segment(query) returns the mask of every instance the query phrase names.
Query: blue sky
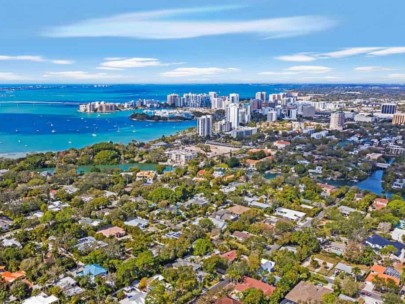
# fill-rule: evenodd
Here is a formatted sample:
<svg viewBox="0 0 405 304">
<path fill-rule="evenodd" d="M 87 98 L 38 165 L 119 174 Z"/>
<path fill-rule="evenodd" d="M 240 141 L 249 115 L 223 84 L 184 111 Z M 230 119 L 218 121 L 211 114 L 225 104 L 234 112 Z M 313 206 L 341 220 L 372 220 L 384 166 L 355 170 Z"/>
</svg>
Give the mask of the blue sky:
<svg viewBox="0 0 405 304">
<path fill-rule="evenodd" d="M 71 0 L 67 1 L 43 0 L 0 0 L 0 83 L 254 83 L 405 83 L 405 37 L 403 33 L 405 4 L 403 0 L 372 1 L 368 0 L 235 0 L 231 1 L 163 0 L 144 1 L 134 0 Z"/>
</svg>

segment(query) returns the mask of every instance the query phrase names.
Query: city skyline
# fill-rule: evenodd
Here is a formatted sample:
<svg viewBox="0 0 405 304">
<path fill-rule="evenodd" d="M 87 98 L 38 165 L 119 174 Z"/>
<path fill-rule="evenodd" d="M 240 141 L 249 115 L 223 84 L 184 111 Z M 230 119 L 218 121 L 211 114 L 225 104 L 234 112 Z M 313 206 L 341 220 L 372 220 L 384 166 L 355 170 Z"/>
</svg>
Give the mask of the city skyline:
<svg viewBox="0 0 405 304">
<path fill-rule="evenodd" d="M 361 0 L 352 3 L 347 0 L 331 3 L 317 0 L 301 1 L 222 1 L 220 5 L 213 1 L 205 1 L 203 6 L 197 1 L 180 2 L 155 1 L 151 3 L 119 3 L 105 0 L 102 4 L 94 1 L 54 3 L 48 0 L 37 3 L 21 0 L 11 2 L 0 0 L 0 27 L 2 31 L 2 43 L 0 47 L 0 84 L 21 83 L 367 83 L 405 84 L 405 42 L 400 39 L 404 22 L 400 13 L 405 5 L 399 1 L 391 6 Z"/>
</svg>

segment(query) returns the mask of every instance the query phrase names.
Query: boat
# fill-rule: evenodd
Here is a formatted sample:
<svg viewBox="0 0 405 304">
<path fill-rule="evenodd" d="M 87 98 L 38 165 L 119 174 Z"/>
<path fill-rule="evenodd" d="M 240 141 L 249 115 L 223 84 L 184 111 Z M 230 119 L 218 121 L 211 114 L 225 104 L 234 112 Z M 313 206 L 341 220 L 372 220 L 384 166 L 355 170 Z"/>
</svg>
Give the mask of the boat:
<svg viewBox="0 0 405 304">
<path fill-rule="evenodd" d="M 56 133 L 56 129 L 55 131 L 54 129 L 50 132 L 55 133 Z"/>
<path fill-rule="evenodd" d="M 92 136 L 95 137 L 98 135 L 95 133 L 93 133 Z"/>
</svg>

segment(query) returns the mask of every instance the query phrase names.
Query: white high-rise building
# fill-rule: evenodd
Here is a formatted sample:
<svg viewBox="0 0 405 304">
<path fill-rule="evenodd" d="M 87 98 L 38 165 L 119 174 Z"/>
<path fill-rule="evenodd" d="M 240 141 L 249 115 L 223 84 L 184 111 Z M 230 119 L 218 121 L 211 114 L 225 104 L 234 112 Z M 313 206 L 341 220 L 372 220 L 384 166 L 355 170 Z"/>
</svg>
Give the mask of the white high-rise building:
<svg viewBox="0 0 405 304">
<path fill-rule="evenodd" d="M 222 133 L 231 131 L 232 129 L 231 123 L 225 120 L 221 120 L 223 121 L 219 121 L 214 124 L 216 134 L 217 133 Z"/>
<path fill-rule="evenodd" d="M 204 115 L 206 116 L 202 116 L 197 119 L 197 125 L 198 135 L 201 137 L 211 137 L 212 135 L 213 120 L 212 115 Z"/>
<path fill-rule="evenodd" d="M 344 112 L 336 112 L 331 114 L 330 123 L 330 130 L 343 130 L 345 121 L 345 116 Z"/>
<path fill-rule="evenodd" d="M 255 99 L 263 101 L 266 101 L 266 97 L 267 93 L 265 92 L 257 92 L 255 96 Z"/>
<path fill-rule="evenodd" d="M 290 120 L 296 120 L 297 118 L 297 108 L 293 107 L 289 107 L 287 110 L 287 114 L 286 118 Z"/>
<path fill-rule="evenodd" d="M 209 94 L 208 94 L 211 100 L 218 97 L 217 92 L 209 92 Z"/>
<path fill-rule="evenodd" d="M 234 103 L 232 103 L 228 105 L 226 109 L 226 121 L 230 122 L 232 127 L 233 128 L 237 128 L 239 125 L 239 105 Z"/>
<path fill-rule="evenodd" d="M 167 95 L 167 104 L 170 105 L 176 105 L 176 107 L 179 103 L 179 95 L 177 94 L 169 94 L 171 95 Z"/>
<path fill-rule="evenodd" d="M 272 122 L 277 121 L 277 111 L 273 110 L 269 110 L 271 111 L 268 111 L 267 116 L 267 120 L 268 122 Z"/>
<path fill-rule="evenodd" d="M 239 94 L 235 93 L 231 93 L 229 96 L 231 104 L 232 103 L 238 104 L 239 102 Z"/>
<path fill-rule="evenodd" d="M 225 102 L 223 98 L 222 97 L 218 97 L 216 98 L 212 98 L 211 101 L 211 108 L 215 110 L 220 109 L 224 109 L 225 107 Z"/>
</svg>

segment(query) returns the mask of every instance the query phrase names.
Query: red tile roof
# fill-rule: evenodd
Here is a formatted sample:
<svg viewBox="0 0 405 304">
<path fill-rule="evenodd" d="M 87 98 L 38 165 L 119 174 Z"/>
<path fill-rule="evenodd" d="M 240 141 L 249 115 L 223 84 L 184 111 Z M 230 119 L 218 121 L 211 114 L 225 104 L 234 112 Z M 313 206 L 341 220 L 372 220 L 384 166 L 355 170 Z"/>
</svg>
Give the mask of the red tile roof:
<svg viewBox="0 0 405 304">
<path fill-rule="evenodd" d="M 7 282 L 11 283 L 18 279 L 23 278 L 25 277 L 25 273 L 24 271 L 20 271 L 12 273 L 8 271 L 4 272 L 3 272 L 0 274 L 3 279 Z"/>
<path fill-rule="evenodd" d="M 219 299 L 214 303 L 217 304 L 242 304 L 242 303 L 238 301 L 228 297 L 224 297 L 224 298 Z"/>
<path fill-rule="evenodd" d="M 239 292 L 243 292 L 249 288 L 253 288 L 261 290 L 265 296 L 269 296 L 275 291 L 275 287 L 258 280 L 248 277 L 244 277 L 243 282 L 239 283 L 235 286 L 235 290 Z"/>
<path fill-rule="evenodd" d="M 373 207 L 378 210 L 382 209 L 386 207 L 388 203 L 388 200 L 383 198 L 376 198 L 373 202 Z"/>
<path fill-rule="evenodd" d="M 221 257 L 226 259 L 230 262 L 234 261 L 237 257 L 237 252 L 236 250 L 232 250 L 232 251 L 227 252 L 221 255 Z"/>
<path fill-rule="evenodd" d="M 397 285 L 399 285 L 400 281 L 397 277 L 395 277 L 385 274 L 386 268 L 386 267 L 376 264 L 375 264 L 370 268 L 371 272 L 366 279 L 367 282 L 369 282 L 373 283 L 375 277 L 377 277 L 386 281 L 391 280 Z"/>
</svg>

